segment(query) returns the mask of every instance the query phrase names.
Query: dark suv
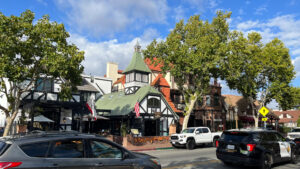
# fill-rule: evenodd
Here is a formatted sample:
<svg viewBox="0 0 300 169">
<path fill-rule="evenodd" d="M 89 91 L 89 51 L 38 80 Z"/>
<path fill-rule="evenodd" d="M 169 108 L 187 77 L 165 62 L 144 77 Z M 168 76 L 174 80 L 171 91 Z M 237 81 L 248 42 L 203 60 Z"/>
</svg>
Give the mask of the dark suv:
<svg viewBox="0 0 300 169">
<path fill-rule="evenodd" d="M 127 150 L 121 146 L 104 138 L 99 136 L 76 133 L 40 133 L 38 134 L 32 134 L 24 136 L 0 138 L 0 168 L 18 168 L 27 169 L 31 168 L 48 169 L 113 169 L 131 169 L 135 168 L 154 169 L 160 169 L 161 167 L 157 158 L 145 154 L 132 152 Z"/>
<path fill-rule="evenodd" d="M 224 162 L 226 164 L 237 164 L 251 166 L 257 166 L 263 169 L 271 168 L 272 164 L 280 162 L 289 161 L 296 163 L 298 154 L 297 149 L 295 143 L 283 137 L 282 135 L 275 131 L 265 130 L 230 130 L 228 131 L 224 131 L 221 137 L 217 143 L 217 148 L 216 152 L 217 158 Z"/>
</svg>

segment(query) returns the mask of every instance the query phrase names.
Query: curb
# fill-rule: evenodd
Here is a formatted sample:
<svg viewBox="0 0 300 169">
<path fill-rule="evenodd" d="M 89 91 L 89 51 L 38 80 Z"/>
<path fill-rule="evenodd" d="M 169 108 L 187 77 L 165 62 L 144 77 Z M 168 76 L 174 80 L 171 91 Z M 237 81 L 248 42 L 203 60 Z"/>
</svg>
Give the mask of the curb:
<svg viewBox="0 0 300 169">
<path fill-rule="evenodd" d="M 162 150 L 173 149 L 173 147 L 163 147 L 161 148 L 153 148 L 145 149 L 141 149 L 129 150 L 132 151 L 136 152 L 143 151 L 149 151 L 158 150 Z"/>
</svg>

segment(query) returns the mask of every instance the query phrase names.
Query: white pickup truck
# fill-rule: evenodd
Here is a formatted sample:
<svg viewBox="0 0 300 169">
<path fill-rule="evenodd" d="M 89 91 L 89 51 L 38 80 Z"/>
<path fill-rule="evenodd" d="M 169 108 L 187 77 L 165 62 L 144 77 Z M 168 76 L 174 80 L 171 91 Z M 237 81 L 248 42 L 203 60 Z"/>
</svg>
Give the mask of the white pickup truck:
<svg viewBox="0 0 300 169">
<path fill-rule="evenodd" d="M 181 147 L 185 146 L 188 149 L 194 149 L 196 145 L 205 144 L 213 144 L 211 145 L 215 146 L 216 142 L 221 136 L 222 132 L 218 132 L 212 133 L 208 127 L 191 127 L 184 130 L 179 134 L 172 134 L 170 138 L 170 143 L 171 143 L 173 147 Z"/>
<path fill-rule="evenodd" d="M 287 137 L 292 140 L 297 139 L 295 138 L 300 138 L 300 127 L 295 127 L 297 128 L 294 128 L 291 130 L 292 131 L 287 133 Z"/>
</svg>

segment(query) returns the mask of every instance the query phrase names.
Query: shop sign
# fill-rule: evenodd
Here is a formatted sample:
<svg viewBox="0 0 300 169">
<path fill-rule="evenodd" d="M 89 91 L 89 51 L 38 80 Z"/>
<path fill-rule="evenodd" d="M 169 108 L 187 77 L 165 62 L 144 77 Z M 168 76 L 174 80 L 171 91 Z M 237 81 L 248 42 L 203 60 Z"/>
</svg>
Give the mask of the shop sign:
<svg viewBox="0 0 300 169">
<path fill-rule="evenodd" d="M 155 112 L 154 114 L 154 118 L 157 119 L 161 118 L 162 114 L 162 112 Z"/>
</svg>

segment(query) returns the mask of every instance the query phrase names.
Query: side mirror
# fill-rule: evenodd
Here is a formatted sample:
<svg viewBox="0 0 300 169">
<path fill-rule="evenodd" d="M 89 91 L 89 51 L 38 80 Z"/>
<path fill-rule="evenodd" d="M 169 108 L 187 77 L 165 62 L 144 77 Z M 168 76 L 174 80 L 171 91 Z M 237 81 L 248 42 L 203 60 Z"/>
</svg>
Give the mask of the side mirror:
<svg viewBox="0 0 300 169">
<path fill-rule="evenodd" d="M 128 158 L 129 156 L 128 152 L 124 151 L 122 155 L 122 160 L 124 160 Z"/>
</svg>

